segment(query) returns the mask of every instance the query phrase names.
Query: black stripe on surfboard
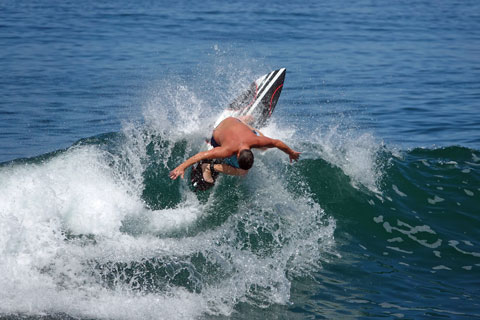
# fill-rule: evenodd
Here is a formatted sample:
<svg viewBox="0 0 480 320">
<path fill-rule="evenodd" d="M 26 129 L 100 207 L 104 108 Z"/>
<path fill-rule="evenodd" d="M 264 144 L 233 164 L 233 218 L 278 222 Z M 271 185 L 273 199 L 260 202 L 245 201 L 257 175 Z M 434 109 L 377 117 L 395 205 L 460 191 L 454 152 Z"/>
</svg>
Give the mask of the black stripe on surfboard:
<svg viewBox="0 0 480 320">
<path fill-rule="evenodd" d="M 267 87 L 268 82 L 269 84 L 270 79 L 274 78 L 276 75 L 281 69 L 277 70 L 276 70 L 269 73 L 262 82 L 259 86 L 258 90 L 257 97 L 262 95 L 264 88 Z"/>
<path fill-rule="evenodd" d="M 246 91 L 234 99 L 229 105 L 228 109 L 234 110 L 238 110 L 242 109 L 246 111 L 253 105 L 262 94 L 264 89 L 269 86 L 267 85 L 276 74 L 280 70 L 276 70 L 269 73 L 254 81 Z"/>
<path fill-rule="evenodd" d="M 278 78 L 278 75 L 281 73 L 282 69 L 281 69 L 271 72 L 267 77 L 267 78 L 263 84 L 263 86 L 259 91 L 257 95 L 257 97 L 261 97 L 264 95 L 270 90 L 272 83 L 276 82 Z"/>
<path fill-rule="evenodd" d="M 270 117 L 278 101 L 283 85 L 286 73 L 286 69 L 281 67 L 271 78 L 268 82 L 268 85 L 262 91 L 263 94 L 257 98 L 255 104 L 248 110 L 247 114 L 250 115 L 256 114 L 254 115 L 255 121 L 253 126 L 260 128 L 266 125 L 266 123 Z"/>
<path fill-rule="evenodd" d="M 258 106 L 259 102 L 263 100 L 263 98 L 268 91 L 270 86 L 269 85 L 273 78 L 274 80 L 279 70 L 274 70 L 276 71 L 271 72 L 264 77 L 264 79 L 259 86 L 256 95 L 255 100 L 251 105 L 253 110 L 254 109 Z M 247 113 L 247 114 L 251 114 L 251 108 Z"/>
<path fill-rule="evenodd" d="M 276 70 L 272 73 L 271 80 L 267 81 L 266 80 L 267 85 L 264 85 L 261 92 L 260 93 L 260 89 L 257 95 L 256 101 L 247 113 L 248 114 L 252 114 L 260 102 L 262 102 L 265 96 L 265 95 L 278 80 L 279 79 L 281 74 L 284 69 L 283 67 L 282 69 Z"/>
<path fill-rule="evenodd" d="M 259 91 L 263 90 L 264 87 L 267 82 L 268 84 L 268 81 L 271 76 L 273 72 L 269 72 L 271 73 L 264 75 L 262 80 L 258 85 L 258 89 Z"/>
</svg>

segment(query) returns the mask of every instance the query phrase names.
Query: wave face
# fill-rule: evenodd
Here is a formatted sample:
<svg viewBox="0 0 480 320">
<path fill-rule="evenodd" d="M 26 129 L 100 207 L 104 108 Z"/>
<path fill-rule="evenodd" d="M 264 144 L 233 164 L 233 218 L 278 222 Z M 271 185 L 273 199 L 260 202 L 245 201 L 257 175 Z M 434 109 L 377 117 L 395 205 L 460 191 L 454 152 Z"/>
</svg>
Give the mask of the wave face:
<svg viewBox="0 0 480 320">
<path fill-rule="evenodd" d="M 462 147 L 392 151 L 369 135 L 343 132 L 334 127 L 315 132 L 304 142 L 296 140 L 295 128 L 273 122 L 263 130 L 266 135 L 279 137 L 303 153 L 300 161 L 292 166 L 280 151 L 257 152 L 254 169 L 244 178 L 221 177 L 213 191 L 195 194 L 186 181 L 170 181 L 167 172 L 197 151 L 210 130 L 199 125 L 207 121 L 197 109 L 188 110 L 189 117 L 173 117 L 153 103 L 146 110 L 146 123 L 141 125 L 127 124 L 122 132 L 106 134 L 81 140 L 70 148 L 30 159 L 21 159 L 2 164 L 0 168 L 0 314 L 67 316 L 85 318 L 189 318 L 232 315 L 239 310 L 243 316 L 259 317 L 267 310 L 280 308 L 288 315 L 315 313 L 327 317 L 357 317 L 367 310 L 373 315 L 415 316 L 421 313 L 461 317 L 478 316 L 475 294 L 479 291 L 471 279 L 480 266 L 479 234 L 480 152 Z M 185 91 L 170 101 L 185 100 L 189 92 Z M 175 111 L 175 103 L 169 103 L 169 109 Z M 171 128 L 187 128 L 177 132 Z"/>
<path fill-rule="evenodd" d="M 198 150 L 205 129 L 194 125 L 202 122 L 201 115 L 193 110 L 173 123 L 169 113 L 147 107 L 145 112 L 150 120 L 142 125 L 127 124 L 122 132 L 106 134 L 81 140 L 69 148 L 34 158 L 16 160 L 0 165 L 0 255 L 0 314 L 67 316 L 85 318 L 193 318 L 203 315 L 230 315 L 238 305 L 245 304 L 257 308 L 288 304 L 291 298 L 291 287 L 296 278 L 313 277 L 327 258 L 338 255 L 334 248 L 335 219 L 326 213 L 308 192 L 295 192 L 285 179 L 287 167 L 277 154 L 273 155 L 278 172 L 272 174 L 272 167 L 259 155 L 257 170 L 245 179 L 224 177 L 212 193 L 194 194 L 184 181 L 170 181 L 167 173 L 181 161 Z M 184 101 L 189 90 L 181 90 L 169 101 Z M 184 131 L 172 131 L 174 127 L 189 128 Z"/>
</svg>

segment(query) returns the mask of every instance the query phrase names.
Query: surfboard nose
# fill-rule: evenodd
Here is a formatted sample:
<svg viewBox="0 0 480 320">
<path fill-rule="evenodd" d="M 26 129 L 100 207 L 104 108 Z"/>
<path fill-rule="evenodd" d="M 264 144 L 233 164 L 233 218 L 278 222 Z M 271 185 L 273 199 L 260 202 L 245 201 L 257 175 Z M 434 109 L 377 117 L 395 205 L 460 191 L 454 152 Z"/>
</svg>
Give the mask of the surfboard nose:
<svg viewBox="0 0 480 320">
<path fill-rule="evenodd" d="M 260 78 L 255 82 L 256 86 L 256 97 L 254 102 L 247 112 L 247 115 L 254 115 L 256 119 L 255 126 L 260 127 L 264 126 L 272 114 L 280 96 L 285 78 L 286 72 L 286 68 L 281 68 L 271 72 L 268 74 Z"/>
</svg>

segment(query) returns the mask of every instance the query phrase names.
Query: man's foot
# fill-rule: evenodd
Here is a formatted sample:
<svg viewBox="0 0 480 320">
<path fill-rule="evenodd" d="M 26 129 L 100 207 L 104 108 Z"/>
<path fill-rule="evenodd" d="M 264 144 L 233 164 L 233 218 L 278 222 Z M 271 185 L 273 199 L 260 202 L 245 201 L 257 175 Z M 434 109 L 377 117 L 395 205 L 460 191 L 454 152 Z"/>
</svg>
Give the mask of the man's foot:
<svg viewBox="0 0 480 320">
<path fill-rule="evenodd" d="M 214 183 L 214 179 L 213 179 L 211 170 L 210 169 L 210 164 L 208 163 L 203 163 L 201 166 L 202 170 L 203 178 L 206 182 L 210 183 Z"/>
</svg>

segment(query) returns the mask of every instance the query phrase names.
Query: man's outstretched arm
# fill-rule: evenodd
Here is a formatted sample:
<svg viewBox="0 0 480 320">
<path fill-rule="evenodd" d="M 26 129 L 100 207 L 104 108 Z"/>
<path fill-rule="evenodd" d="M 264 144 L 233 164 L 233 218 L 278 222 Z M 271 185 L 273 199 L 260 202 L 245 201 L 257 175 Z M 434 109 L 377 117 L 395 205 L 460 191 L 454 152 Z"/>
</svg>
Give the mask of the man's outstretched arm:
<svg viewBox="0 0 480 320">
<path fill-rule="evenodd" d="M 289 147 L 282 141 L 277 139 L 273 139 L 263 136 L 259 137 L 258 138 L 258 143 L 254 146 L 258 148 L 264 147 L 271 148 L 277 148 L 289 155 L 290 162 L 293 160 L 298 161 L 299 157 L 301 153 L 295 151 Z"/>
<path fill-rule="evenodd" d="M 292 160 L 298 161 L 299 157 L 301 153 L 295 151 L 286 145 L 283 141 L 279 140 L 274 140 L 275 147 L 281 150 L 289 155 L 290 162 L 292 162 Z"/>
<path fill-rule="evenodd" d="M 207 159 L 214 159 L 223 158 L 227 157 L 231 155 L 228 150 L 221 147 L 217 147 L 207 151 L 200 152 L 193 156 L 188 159 L 180 165 L 170 172 L 169 176 L 173 181 L 179 177 L 184 178 L 185 170 L 190 166 L 202 160 Z"/>
</svg>

